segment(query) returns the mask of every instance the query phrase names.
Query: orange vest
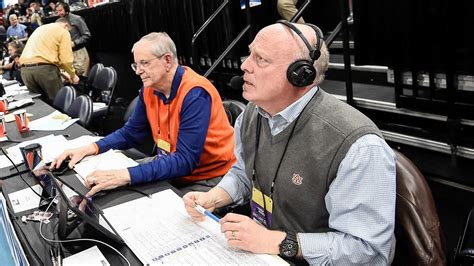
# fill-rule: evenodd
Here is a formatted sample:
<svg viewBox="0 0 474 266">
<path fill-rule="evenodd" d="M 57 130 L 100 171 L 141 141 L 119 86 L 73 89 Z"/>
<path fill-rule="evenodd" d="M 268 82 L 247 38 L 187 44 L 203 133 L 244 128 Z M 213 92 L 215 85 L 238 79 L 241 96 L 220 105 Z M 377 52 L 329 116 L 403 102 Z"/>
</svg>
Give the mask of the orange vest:
<svg viewBox="0 0 474 266">
<path fill-rule="evenodd" d="M 178 133 L 180 125 L 180 114 L 183 102 L 186 96 L 191 89 L 196 87 L 200 87 L 207 91 L 211 98 L 211 108 L 209 125 L 207 135 L 197 168 L 188 176 L 181 177 L 180 179 L 185 182 L 191 182 L 209 179 L 224 175 L 236 161 L 234 154 L 234 132 L 229 122 L 225 112 L 221 98 L 216 88 L 205 78 L 197 74 L 191 69 L 187 67 L 183 67 L 185 71 L 182 77 L 181 83 L 175 97 L 169 104 L 169 106 L 164 104 L 158 96 L 154 94 L 154 89 L 148 87 L 144 89 L 143 93 L 147 116 L 152 132 L 155 143 L 160 139 L 167 141 L 170 145 L 170 152 L 176 152 L 176 148 Z"/>
</svg>

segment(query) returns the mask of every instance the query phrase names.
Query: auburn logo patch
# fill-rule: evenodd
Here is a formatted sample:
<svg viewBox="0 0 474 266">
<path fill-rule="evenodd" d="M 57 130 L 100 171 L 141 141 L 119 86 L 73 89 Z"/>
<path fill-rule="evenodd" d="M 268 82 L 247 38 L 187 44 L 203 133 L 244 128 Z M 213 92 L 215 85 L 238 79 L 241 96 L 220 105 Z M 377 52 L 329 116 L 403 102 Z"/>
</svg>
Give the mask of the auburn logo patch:
<svg viewBox="0 0 474 266">
<path fill-rule="evenodd" d="M 298 174 L 293 174 L 292 179 L 293 184 L 298 185 L 298 186 L 302 184 L 303 178 L 304 177 L 302 177 Z"/>
</svg>

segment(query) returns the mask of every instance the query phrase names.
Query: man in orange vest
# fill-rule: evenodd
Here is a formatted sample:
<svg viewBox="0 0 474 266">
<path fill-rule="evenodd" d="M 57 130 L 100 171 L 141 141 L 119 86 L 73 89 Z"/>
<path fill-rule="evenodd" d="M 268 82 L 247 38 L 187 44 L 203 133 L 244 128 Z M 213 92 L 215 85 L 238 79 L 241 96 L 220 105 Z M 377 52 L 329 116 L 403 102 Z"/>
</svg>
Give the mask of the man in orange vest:
<svg viewBox="0 0 474 266">
<path fill-rule="evenodd" d="M 191 191 L 195 190 L 206 191 L 215 186 L 235 162 L 233 129 L 228 121 L 220 96 L 215 87 L 205 78 L 199 75 L 189 68 L 178 64 L 175 44 L 166 33 L 151 33 L 141 38 L 132 48 L 135 62 L 131 65 L 136 74 L 140 76 L 143 83 L 136 108 L 124 127 L 114 132 L 95 143 L 75 149 L 64 151 L 52 164 L 52 168 L 59 167 L 66 158 L 70 159 L 69 165 L 70 169 L 85 156 L 101 153 L 111 149 L 127 149 L 142 141 L 147 135 L 152 134 L 157 150 L 155 159 L 127 169 L 106 171 L 96 170 L 87 177 L 85 184 L 91 189 L 88 196 L 95 194 L 99 191 L 125 185 L 160 180 L 174 179 L 172 183 L 184 191 Z"/>
</svg>

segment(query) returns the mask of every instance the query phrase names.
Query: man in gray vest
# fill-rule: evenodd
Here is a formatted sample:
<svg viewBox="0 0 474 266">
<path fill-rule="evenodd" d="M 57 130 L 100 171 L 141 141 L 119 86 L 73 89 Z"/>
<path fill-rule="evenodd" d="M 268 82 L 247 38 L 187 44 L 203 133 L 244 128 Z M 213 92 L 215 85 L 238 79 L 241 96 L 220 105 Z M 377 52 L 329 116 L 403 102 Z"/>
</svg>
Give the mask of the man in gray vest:
<svg viewBox="0 0 474 266">
<path fill-rule="evenodd" d="M 243 97 L 250 102 L 244 112 L 236 121 L 235 132 L 237 162 L 218 185 L 208 192 L 190 192 L 183 197 L 187 212 L 195 219 L 205 219 L 195 206 L 200 205 L 211 211 L 225 206 L 250 205 L 251 217 L 230 213 L 220 219 L 221 230 L 228 241 L 229 246 L 256 253 L 276 254 L 295 263 L 349 265 L 353 264 L 386 265 L 392 261 L 395 242 L 394 234 L 396 189 L 395 156 L 372 121 L 355 109 L 323 91 L 318 85 L 322 82 L 329 60 L 329 55 L 319 28 L 309 24 L 294 24 L 284 21 L 280 21 L 261 30 L 250 45 L 250 55 L 241 66 L 244 73 Z"/>
</svg>

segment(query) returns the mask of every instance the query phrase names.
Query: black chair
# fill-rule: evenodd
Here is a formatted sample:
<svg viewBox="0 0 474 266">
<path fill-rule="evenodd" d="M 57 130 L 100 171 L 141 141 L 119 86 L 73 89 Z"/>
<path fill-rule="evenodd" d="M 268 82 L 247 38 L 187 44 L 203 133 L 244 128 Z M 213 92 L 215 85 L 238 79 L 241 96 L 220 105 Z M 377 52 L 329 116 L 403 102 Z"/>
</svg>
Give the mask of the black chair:
<svg viewBox="0 0 474 266">
<path fill-rule="evenodd" d="M 68 109 L 66 113 L 73 118 L 79 118 L 79 124 L 87 128 L 91 120 L 92 110 L 92 102 L 91 98 L 87 95 L 80 95 L 82 96 L 77 97 Z"/>
<path fill-rule="evenodd" d="M 245 104 L 239 101 L 235 100 L 224 100 L 223 102 L 224 108 L 228 118 L 231 125 L 234 126 L 236 120 L 239 115 L 245 110 L 246 106 Z"/>
<path fill-rule="evenodd" d="M 79 84 L 75 86 L 78 90 L 84 94 L 88 95 L 94 99 L 99 96 L 100 96 L 100 92 L 96 89 L 93 86 L 94 81 L 98 73 L 104 69 L 104 65 L 101 63 L 96 63 L 96 64 L 92 66 L 88 73 L 87 79 L 83 80 L 82 78 Z"/>
<path fill-rule="evenodd" d="M 63 86 L 58 92 L 53 102 L 53 106 L 60 111 L 64 113 L 66 112 L 76 98 L 76 90 L 71 86 Z"/>
<path fill-rule="evenodd" d="M 99 108 L 94 107 L 92 116 L 94 119 L 99 118 L 105 120 L 109 114 L 114 95 L 115 87 L 117 80 L 117 75 L 115 69 L 112 67 L 105 67 L 98 73 L 94 80 L 93 87 L 97 89 L 101 92 L 101 102 L 106 105 Z"/>
<path fill-rule="evenodd" d="M 472 207 L 468 215 L 464 229 L 460 237 L 456 248 L 454 252 L 454 265 L 474 265 L 474 207 Z"/>
<path fill-rule="evenodd" d="M 423 175 L 413 163 L 406 157 L 398 151 L 394 151 L 396 155 L 396 204 L 395 227 L 396 247 L 394 260 L 392 265 L 446 265 L 446 248 L 444 235 L 442 231 L 433 197 L 427 182 Z"/>
<path fill-rule="evenodd" d="M 139 96 L 136 96 L 129 104 L 126 110 L 123 118 L 124 122 L 127 122 L 129 118 L 132 114 L 135 109 L 136 106 L 139 98 Z"/>
<path fill-rule="evenodd" d="M 148 157 L 146 154 L 135 148 L 131 148 L 125 151 L 124 150 L 125 155 L 135 160 L 143 159 L 144 158 Z M 123 117 L 124 124 L 125 123 L 126 123 L 132 114 L 136 107 L 139 97 L 140 96 L 136 96 L 129 104 L 127 108 Z"/>
<path fill-rule="evenodd" d="M 87 82 L 90 86 L 92 86 L 96 77 L 98 73 L 104 69 L 104 65 L 101 63 L 96 63 L 96 64 L 92 66 L 88 73 Z"/>
</svg>

